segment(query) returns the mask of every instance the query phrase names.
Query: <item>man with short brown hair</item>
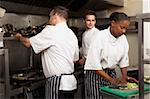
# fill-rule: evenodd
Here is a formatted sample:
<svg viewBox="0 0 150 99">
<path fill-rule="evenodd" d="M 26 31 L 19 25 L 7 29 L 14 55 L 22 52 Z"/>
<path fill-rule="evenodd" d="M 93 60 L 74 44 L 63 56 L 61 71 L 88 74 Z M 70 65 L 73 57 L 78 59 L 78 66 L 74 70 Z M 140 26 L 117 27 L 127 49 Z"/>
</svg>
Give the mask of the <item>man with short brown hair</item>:
<svg viewBox="0 0 150 99">
<path fill-rule="evenodd" d="M 65 8 L 61 6 L 57 6 L 53 8 L 49 15 L 50 15 L 50 18 L 49 23 L 52 25 L 47 25 L 42 31 L 42 32 L 33 37 L 29 38 L 22 37 L 20 34 L 16 34 L 16 38 L 22 42 L 26 47 L 32 47 L 35 53 L 41 53 L 42 59 L 42 64 L 44 73 L 47 79 L 46 84 L 46 99 L 73 99 L 74 97 L 74 92 L 77 88 L 77 81 L 73 73 L 74 71 L 74 61 L 77 61 L 79 57 L 79 54 L 78 41 L 75 35 L 72 30 L 68 27 L 66 21 L 67 23 L 68 15 L 68 10 Z"/>
</svg>

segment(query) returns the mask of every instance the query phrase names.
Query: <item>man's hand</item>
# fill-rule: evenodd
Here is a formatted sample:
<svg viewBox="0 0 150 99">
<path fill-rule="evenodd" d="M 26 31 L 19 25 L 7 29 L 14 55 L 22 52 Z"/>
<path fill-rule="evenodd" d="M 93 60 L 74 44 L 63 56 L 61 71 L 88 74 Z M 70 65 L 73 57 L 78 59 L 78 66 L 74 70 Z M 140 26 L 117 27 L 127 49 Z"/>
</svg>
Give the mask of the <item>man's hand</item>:
<svg viewBox="0 0 150 99">
<path fill-rule="evenodd" d="M 22 35 L 18 33 L 15 35 L 15 39 L 19 41 L 21 40 L 19 39 L 23 36 Z"/>
<path fill-rule="evenodd" d="M 16 40 L 17 40 L 23 43 L 24 46 L 28 48 L 31 46 L 29 39 L 30 38 L 24 37 L 20 34 L 18 32 L 15 36 Z"/>
<path fill-rule="evenodd" d="M 84 65 L 86 60 L 83 56 L 82 59 L 81 59 L 77 62 L 81 65 Z"/>
</svg>

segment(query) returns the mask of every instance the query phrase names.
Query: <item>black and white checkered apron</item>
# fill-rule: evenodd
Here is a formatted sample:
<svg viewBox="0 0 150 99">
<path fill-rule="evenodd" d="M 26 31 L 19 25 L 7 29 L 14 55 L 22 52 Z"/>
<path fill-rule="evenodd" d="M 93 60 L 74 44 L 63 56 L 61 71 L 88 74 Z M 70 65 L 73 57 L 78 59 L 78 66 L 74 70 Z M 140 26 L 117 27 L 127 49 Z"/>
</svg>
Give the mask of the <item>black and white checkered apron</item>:
<svg viewBox="0 0 150 99">
<path fill-rule="evenodd" d="M 87 70 L 85 74 L 85 99 L 101 99 L 102 97 L 100 94 L 100 87 L 110 85 L 110 83 L 100 76 L 101 75 L 96 74 L 95 70 Z M 117 77 L 116 76 L 116 74 L 115 69 L 109 70 L 111 69 L 104 69 L 104 70 L 107 74 L 113 78 Z"/>
</svg>

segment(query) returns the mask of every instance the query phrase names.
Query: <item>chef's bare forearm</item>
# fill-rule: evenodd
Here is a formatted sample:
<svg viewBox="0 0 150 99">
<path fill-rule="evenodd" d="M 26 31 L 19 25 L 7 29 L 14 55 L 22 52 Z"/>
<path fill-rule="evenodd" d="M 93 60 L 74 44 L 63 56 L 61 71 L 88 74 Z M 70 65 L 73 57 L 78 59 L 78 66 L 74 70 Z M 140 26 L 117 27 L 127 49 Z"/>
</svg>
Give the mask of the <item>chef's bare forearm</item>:
<svg viewBox="0 0 150 99">
<path fill-rule="evenodd" d="M 30 39 L 22 36 L 21 35 L 20 40 L 23 44 L 25 47 L 29 48 L 31 45 L 29 40 Z"/>
<path fill-rule="evenodd" d="M 122 67 L 124 68 L 121 68 L 122 77 L 123 79 L 127 79 L 127 67 Z"/>
<path fill-rule="evenodd" d="M 115 80 L 102 70 L 96 70 L 97 75 L 98 74 L 109 82 L 113 83 L 114 81 Z"/>
<path fill-rule="evenodd" d="M 28 48 L 31 46 L 29 38 L 25 37 L 24 38 L 21 34 L 17 33 L 15 36 L 16 40 L 17 40 L 23 43 L 24 46 Z"/>
</svg>

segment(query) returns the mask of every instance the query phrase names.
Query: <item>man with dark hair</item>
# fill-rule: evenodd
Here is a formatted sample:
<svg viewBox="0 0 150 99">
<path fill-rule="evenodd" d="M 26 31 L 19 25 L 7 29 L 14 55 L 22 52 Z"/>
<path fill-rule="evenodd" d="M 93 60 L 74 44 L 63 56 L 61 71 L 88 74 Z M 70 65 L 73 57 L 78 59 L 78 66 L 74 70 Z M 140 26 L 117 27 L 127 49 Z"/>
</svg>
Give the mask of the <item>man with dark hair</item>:
<svg viewBox="0 0 150 99">
<path fill-rule="evenodd" d="M 74 62 L 78 60 L 79 56 L 78 40 L 73 32 L 69 27 L 68 29 L 67 22 L 66 24 L 68 17 L 68 10 L 65 8 L 61 6 L 57 6 L 53 8 L 49 15 L 50 16 L 49 23 L 52 25 L 47 25 L 41 32 L 33 37 L 29 38 L 24 37 L 18 33 L 17 35 L 16 33 L 16 39 L 17 39 L 23 43 L 26 47 L 32 47 L 35 53 L 41 53 L 42 59 L 42 64 L 43 70 L 47 80 L 46 83 L 46 99 L 73 99 L 74 97 L 74 91 L 76 90 L 77 86 L 77 81 L 73 73 L 74 71 Z"/>
<path fill-rule="evenodd" d="M 86 28 L 86 31 L 83 33 L 82 38 L 82 47 L 81 51 L 82 49 L 81 53 L 82 57 L 79 61 L 80 66 L 81 65 L 85 65 L 83 64 L 85 63 L 88 51 L 89 48 L 92 41 L 93 41 L 93 37 L 100 32 L 99 31 L 95 26 L 96 22 L 96 13 L 95 12 L 91 10 L 87 10 L 86 12 L 85 10 L 84 19 L 85 24 Z"/>
<path fill-rule="evenodd" d="M 110 15 L 110 25 L 107 29 L 103 30 L 101 30 L 99 34 L 96 36 L 95 36 L 91 45 L 88 52 L 84 69 L 85 69 L 86 73 L 85 74 L 85 95 L 86 99 L 101 99 L 101 95 L 99 91 L 101 86 L 107 86 L 111 84 L 126 84 L 127 82 L 127 80 L 132 80 L 136 82 L 138 82 L 137 80 L 131 77 L 127 77 L 127 66 L 129 66 L 129 59 L 128 55 L 129 45 L 126 37 L 124 34 L 126 30 L 129 26 L 130 22 L 128 17 L 125 13 L 119 12 L 115 12 Z M 117 66 L 119 66 L 121 70 L 122 75 L 121 80 L 117 78 L 116 79 L 116 75 L 115 68 Z"/>
</svg>

